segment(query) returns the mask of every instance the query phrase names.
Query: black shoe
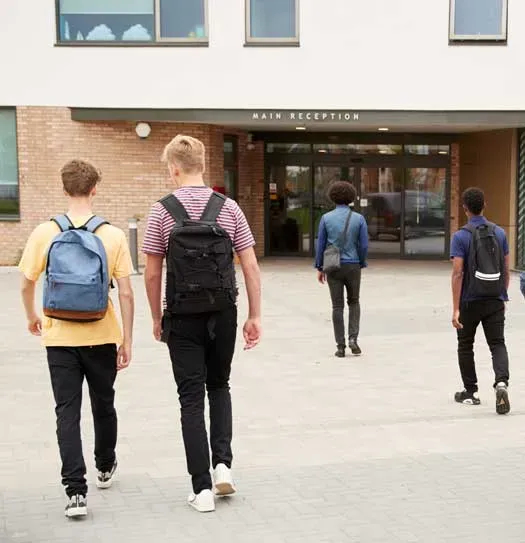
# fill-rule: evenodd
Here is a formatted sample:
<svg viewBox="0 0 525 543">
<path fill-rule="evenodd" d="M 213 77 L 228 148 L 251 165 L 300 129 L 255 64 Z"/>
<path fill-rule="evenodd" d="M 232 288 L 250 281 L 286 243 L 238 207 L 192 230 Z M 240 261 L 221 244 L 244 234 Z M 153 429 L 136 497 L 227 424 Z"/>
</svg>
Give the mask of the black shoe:
<svg viewBox="0 0 525 543">
<path fill-rule="evenodd" d="M 358 356 L 362 354 L 362 352 L 358 344 L 357 345 L 357 341 L 358 340 L 352 339 L 350 340 L 349 341 L 349 349 L 350 347 L 352 353 L 354 356 Z"/>
<path fill-rule="evenodd" d="M 344 358 L 345 356 L 345 346 L 339 345 L 338 344 L 337 350 L 335 354 L 336 357 L 340 358 Z"/>
<path fill-rule="evenodd" d="M 460 392 L 456 392 L 455 397 L 456 402 L 468 405 L 480 405 L 480 400 L 477 392 L 469 392 L 464 390 Z"/>
<path fill-rule="evenodd" d="M 83 517 L 87 516 L 87 505 L 86 496 L 79 494 L 70 497 L 65 509 L 65 516 L 69 518 L 74 518 Z"/>
<path fill-rule="evenodd" d="M 510 410 L 510 403 L 508 394 L 507 385 L 503 382 L 501 382 L 496 385 L 495 389 L 496 395 L 496 412 L 501 415 L 509 414 Z"/>
</svg>

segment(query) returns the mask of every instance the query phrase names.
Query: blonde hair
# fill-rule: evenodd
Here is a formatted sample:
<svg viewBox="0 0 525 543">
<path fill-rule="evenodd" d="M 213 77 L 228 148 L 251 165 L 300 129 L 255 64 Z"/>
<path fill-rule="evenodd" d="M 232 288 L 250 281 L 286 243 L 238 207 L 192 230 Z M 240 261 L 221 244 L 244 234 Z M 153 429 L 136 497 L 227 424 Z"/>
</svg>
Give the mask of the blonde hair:
<svg viewBox="0 0 525 543">
<path fill-rule="evenodd" d="M 205 169 L 205 145 L 199 140 L 192 137 L 179 134 L 171 142 L 166 145 L 162 155 L 162 161 L 168 164 L 176 164 L 186 174 L 194 174 L 203 173 Z"/>
</svg>

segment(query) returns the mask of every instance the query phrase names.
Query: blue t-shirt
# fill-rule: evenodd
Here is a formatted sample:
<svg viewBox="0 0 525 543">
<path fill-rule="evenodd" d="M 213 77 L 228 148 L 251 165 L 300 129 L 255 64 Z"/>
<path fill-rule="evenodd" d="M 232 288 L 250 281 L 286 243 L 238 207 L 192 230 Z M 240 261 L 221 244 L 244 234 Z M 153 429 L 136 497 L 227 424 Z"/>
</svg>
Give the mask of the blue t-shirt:
<svg viewBox="0 0 525 543">
<path fill-rule="evenodd" d="M 471 244 L 472 234 L 466 230 L 459 230 L 454 235 L 452 239 L 451 246 L 450 255 L 452 259 L 458 257 L 464 259 L 464 276 L 468 276 L 469 272 L 468 267 L 468 258 Z M 507 238 L 504 230 L 497 225 L 495 229 L 495 235 L 506 257 L 509 253 L 509 248 Z M 476 227 L 489 222 L 484 216 L 473 216 L 468 223 Z M 476 298 L 467 296 L 463 288 L 462 292 L 461 299 L 462 302 L 476 301 Z M 508 295 L 505 289 L 499 298 L 504 301 L 508 301 Z"/>
</svg>

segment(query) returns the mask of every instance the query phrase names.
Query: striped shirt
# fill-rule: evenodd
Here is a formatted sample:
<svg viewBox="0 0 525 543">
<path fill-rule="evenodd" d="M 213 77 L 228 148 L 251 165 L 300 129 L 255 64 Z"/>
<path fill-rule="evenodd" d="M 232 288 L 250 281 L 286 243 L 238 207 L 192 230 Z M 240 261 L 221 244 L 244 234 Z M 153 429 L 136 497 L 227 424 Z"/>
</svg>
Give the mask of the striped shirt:
<svg viewBox="0 0 525 543">
<path fill-rule="evenodd" d="M 157 202 L 152 207 L 149 217 L 143 243 L 142 251 L 146 254 L 166 256 L 167 252 L 170 234 L 176 222 L 163 205 Z M 245 216 L 236 202 L 231 199 L 227 199 L 218 217 L 217 222 L 228 234 L 232 241 L 235 251 L 239 253 L 255 245 L 255 241 Z M 199 220 L 213 192 L 211 188 L 203 186 L 201 187 L 183 187 L 176 190 L 174 194 L 184 207 L 191 220 Z"/>
</svg>

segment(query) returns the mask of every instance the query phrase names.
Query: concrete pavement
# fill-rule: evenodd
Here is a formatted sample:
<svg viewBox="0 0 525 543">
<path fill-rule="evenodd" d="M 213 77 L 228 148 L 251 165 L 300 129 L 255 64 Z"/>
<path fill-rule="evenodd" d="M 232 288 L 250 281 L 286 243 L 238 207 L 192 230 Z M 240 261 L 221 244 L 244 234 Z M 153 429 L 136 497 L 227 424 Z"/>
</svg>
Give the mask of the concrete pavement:
<svg viewBox="0 0 525 543">
<path fill-rule="evenodd" d="M 514 277 L 508 314 L 508 341 L 511 363 L 511 414 L 506 417 L 495 415 L 490 357 L 480 333 L 477 348 L 481 407 L 455 405 L 452 394 L 460 387 L 455 351 L 455 337 L 450 325 L 449 264 L 372 261 L 363 279 L 362 358 L 334 359 L 328 291 L 317 284 L 309 261 L 284 260 L 263 263 L 265 336 L 262 345 L 252 352 L 237 351 L 232 381 L 235 423 L 234 462 L 239 494 L 233 499 L 219 501 L 215 514 L 199 515 L 184 503 L 190 488 L 181 440 L 177 397 L 165 346 L 153 342 L 141 276 L 134 278 L 137 302 L 135 349 L 132 366 L 118 377 L 117 392 L 120 429 L 118 482 L 105 493 L 95 489 L 89 402 L 84 405 L 84 449 L 90 477 L 89 518 L 82 522 L 68 522 L 63 516 L 64 498 L 59 479 L 59 461 L 51 390 L 45 356 L 37 341 L 26 333 L 18 291 L 18 274 L 12 270 L 0 271 L 0 421 L 0 541 L 12 543 L 77 542 L 172 542 L 306 543 L 489 542 L 525 542 L 523 514 L 525 507 L 525 386 L 525 305 Z M 246 304 L 241 297 L 241 315 L 245 315 Z"/>
</svg>

